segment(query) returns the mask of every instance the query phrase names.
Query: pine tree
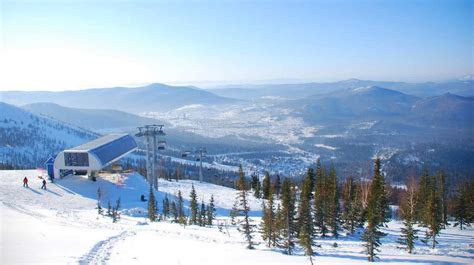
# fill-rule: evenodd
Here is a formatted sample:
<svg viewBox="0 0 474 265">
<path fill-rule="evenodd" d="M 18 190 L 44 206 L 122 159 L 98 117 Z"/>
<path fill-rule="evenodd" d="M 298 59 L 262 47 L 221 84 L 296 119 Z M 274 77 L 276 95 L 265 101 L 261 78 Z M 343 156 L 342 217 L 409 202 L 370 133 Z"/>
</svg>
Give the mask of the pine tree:
<svg viewBox="0 0 474 265">
<path fill-rule="evenodd" d="M 340 221 L 340 214 L 338 185 L 336 172 L 333 164 L 331 164 L 327 188 L 328 188 L 328 198 L 327 196 L 328 214 L 327 213 L 328 220 L 327 222 L 333 237 L 338 238 L 339 225 Z"/>
<path fill-rule="evenodd" d="M 470 185 L 466 183 L 462 183 L 464 184 L 460 184 L 457 190 L 457 193 L 454 199 L 453 216 L 455 220 L 454 226 L 456 227 L 459 226 L 460 230 L 464 230 L 465 226 L 469 226 L 472 221 L 471 217 L 469 216 L 468 203 L 469 200 L 468 195 L 468 189 Z"/>
<path fill-rule="evenodd" d="M 275 230 L 274 242 L 272 242 L 272 246 L 277 247 L 283 247 L 282 243 L 283 239 L 282 236 L 282 232 L 285 226 L 285 224 L 283 214 L 281 207 L 281 203 L 277 203 L 276 205 L 275 218 L 275 227 L 274 232 Z"/>
<path fill-rule="evenodd" d="M 269 193 L 269 198 L 267 201 L 265 206 L 265 202 L 261 203 L 263 204 L 262 210 L 263 208 L 263 213 L 261 225 L 261 230 L 262 238 L 263 240 L 268 242 L 267 247 L 276 246 L 277 237 L 277 233 L 276 216 L 274 203 L 273 194 Z"/>
<path fill-rule="evenodd" d="M 260 225 L 260 230 L 263 241 L 268 241 L 267 246 L 270 247 L 271 245 L 271 237 L 270 233 L 272 228 L 271 225 L 272 223 L 271 216 L 275 213 L 271 212 L 271 208 L 267 208 L 267 205 L 266 205 L 264 200 L 262 200 L 262 217 Z"/>
<path fill-rule="evenodd" d="M 289 178 L 285 178 L 282 185 L 281 190 L 281 211 L 279 217 L 280 218 L 279 223 L 281 225 L 280 229 L 281 239 L 279 246 L 285 249 L 287 254 L 290 256 L 295 245 L 295 236 L 297 231 L 296 227 L 295 218 L 295 193 L 292 182 Z"/>
<path fill-rule="evenodd" d="M 156 207 L 155 198 L 152 185 L 150 184 L 149 192 L 148 209 L 148 218 L 149 218 L 151 222 L 155 222 L 157 219 L 157 211 Z"/>
<path fill-rule="evenodd" d="M 310 199 L 313 199 L 313 193 L 316 181 L 314 172 L 313 168 L 309 167 L 307 171 L 307 173 L 305 177 L 306 178 L 309 180 L 310 193 Z"/>
<path fill-rule="evenodd" d="M 260 192 L 261 194 L 261 184 L 259 178 L 257 174 L 253 174 L 252 177 L 251 185 L 252 189 L 254 192 L 254 197 L 259 198 L 261 197 Z"/>
<path fill-rule="evenodd" d="M 326 223 L 327 215 L 327 194 L 326 177 L 322 167 L 319 159 L 317 160 L 316 175 L 316 180 L 314 196 L 314 211 L 315 225 L 318 229 L 322 237 L 326 237 L 328 231 Z"/>
<path fill-rule="evenodd" d="M 281 183 L 280 176 L 277 174 L 275 178 L 275 180 L 273 184 L 273 191 L 272 193 L 278 198 L 280 198 L 281 187 Z"/>
<path fill-rule="evenodd" d="M 442 227 L 445 228 L 449 224 L 447 218 L 447 200 L 446 183 L 445 176 L 443 172 L 441 170 L 438 174 L 439 186 L 438 188 L 440 196 L 441 201 L 442 221 L 443 219 Z"/>
<path fill-rule="evenodd" d="M 312 181 L 312 171 L 310 175 L 310 170 L 308 170 L 308 173 L 303 183 L 302 188 L 300 195 L 300 201 L 298 209 L 298 228 L 299 230 L 298 237 L 300 245 L 304 248 L 306 256 L 307 254 L 310 258 L 311 264 L 313 264 L 312 257 L 314 253 L 312 249 L 314 232 L 313 227 L 313 218 L 311 214 L 312 210 L 311 205 Z"/>
<path fill-rule="evenodd" d="M 380 240 L 381 236 L 382 237 L 386 235 L 380 231 L 378 225 L 377 227 L 374 223 L 373 218 L 370 214 L 372 210 L 370 209 L 373 209 L 369 207 L 368 218 L 368 224 L 362 236 L 361 237 L 362 240 L 366 242 L 365 245 L 368 257 L 368 262 L 372 262 L 374 261 L 376 256 L 376 252 L 377 252 L 381 251 L 377 248 L 381 245 Z"/>
<path fill-rule="evenodd" d="M 112 208 L 110 200 L 108 201 L 107 210 L 107 216 L 111 217 L 112 215 Z"/>
<path fill-rule="evenodd" d="M 425 168 L 423 171 L 422 176 L 420 177 L 418 193 L 417 198 L 417 207 L 421 210 L 417 212 L 415 216 L 417 221 L 421 223 L 426 226 L 427 221 L 426 220 L 426 206 L 427 200 L 429 196 L 430 184 L 430 179 L 428 170 Z"/>
<path fill-rule="evenodd" d="M 466 192 L 467 194 L 467 223 L 471 224 L 472 223 L 474 222 L 474 180 L 471 180 L 466 186 L 466 187 L 468 191 Z"/>
<path fill-rule="evenodd" d="M 309 209 L 309 216 L 313 216 L 312 215 L 311 199 L 313 198 L 313 194 L 312 194 L 314 187 L 314 176 L 312 168 L 308 168 L 307 173 L 303 179 L 301 186 L 300 199 L 298 210 L 298 227 L 302 227 L 302 222 L 306 221 L 306 219 L 300 217 L 305 214 L 304 218 L 308 216 L 307 210 Z M 311 219 L 311 223 L 313 224 L 313 222 Z M 299 228 L 298 230 L 298 235 L 299 233 Z M 304 205 L 304 207 L 301 206 Z M 312 233 L 313 235 L 313 230 Z"/>
<path fill-rule="evenodd" d="M 380 208 L 379 208 L 381 215 L 381 225 L 384 225 L 391 220 L 391 212 L 389 206 L 389 201 L 388 190 L 385 181 L 384 175 L 380 174 L 381 185 L 380 200 Z"/>
<path fill-rule="evenodd" d="M 269 199 L 269 195 L 271 190 L 271 184 L 270 177 L 268 172 L 265 172 L 264 179 L 263 177 L 262 189 L 262 193 L 263 199 Z"/>
<path fill-rule="evenodd" d="M 390 220 L 390 215 L 391 217 L 389 206 L 389 200 L 386 186 L 385 179 L 381 172 L 381 167 L 380 163 L 381 163 L 379 158 L 378 157 L 375 161 L 374 174 L 374 180 L 376 179 L 377 180 L 378 198 L 379 201 L 378 206 L 379 218 L 380 216 L 379 224 L 382 225 Z"/>
<path fill-rule="evenodd" d="M 163 218 L 166 220 L 170 215 L 170 203 L 167 195 L 165 195 L 165 198 L 163 200 Z"/>
<path fill-rule="evenodd" d="M 357 216 L 355 210 L 356 190 L 356 186 L 352 177 L 353 176 L 349 176 L 344 183 L 343 188 L 342 196 L 343 200 L 343 208 L 342 215 L 343 227 L 351 234 L 353 234 L 357 225 Z"/>
<path fill-rule="evenodd" d="M 434 249 L 437 243 L 436 238 L 439 234 L 441 230 L 442 226 L 442 213 L 441 200 L 439 192 L 437 192 L 438 184 L 437 186 L 437 181 L 435 177 L 431 177 L 429 183 L 428 197 L 425 205 L 426 209 L 425 214 L 425 224 L 427 227 L 425 237 L 422 241 L 427 244 L 431 239 L 432 248 Z"/>
<path fill-rule="evenodd" d="M 207 214 L 207 225 L 212 226 L 213 222 L 213 221 L 215 218 L 215 213 L 216 211 L 214 201 L 213 195 L 211 195 L 210 201 L 208 205 Z"/>
<path fill-rule="evenodd" d="M 206 211 L 206 207 L 203 200 L 202 200 L 200 209 L 199 214 L 198 222 L 200 226 L 205 226 L 206 224 L 206 218 L 207 214 Z"/>
<path fill-rule="evenodd" d="M 98 189 L 98 198 L 97 203 L 98 215 L 102 215 L 103 214 L 103 210 L 101 206 L 101 202 L 102 194 L 100 187 Z"/>
<path fill-rule="evenodd" d="M 247 197 L 248 199 L 247 190 L 247 186 L 245 177 L 241 164 L 239 170 L 239 178 L 237 182 L 237 187 L 239 191 L 236 199 L 239 203 L 239 210 L 243 215 L 244 218 L 240 228 L 239 229 L 244 235 L 247 242 L 247 249 L 253 249 L 254 242 L 253 241 L 253 234 L 252 236 L 254 226 L 250 223 L 251 221 L 249 216 L 250 208 L 248 204 Z"/>
<path fill-rule="evenodd" d="M 190 195 L 190 214 L 191 212 L 190 220 L 190 224 L 196 225 L 198 220 L 197 221 L 198 215 L 198 208 L 197 197 L 194 186 L 192 183 L 192 187 Z"/>
<path fill-rule="evenodd" d="M 385 219 L 385 213 L 383 210 L 384 207 L 386 194 L 384 194 L 385 189 L 384 188 L 385 184 L 384 179 L 380 172 L 380 158 L 375 159 L 374 176 L 370 188 L 367 207 L 367 221 L 368 223 L 363 235 L 362 235 L 361 239 L 366 242 L 365 245 L 368 256 L 368 261 L 373 262 L 376 256 L 376 252 L 379 252 L 380 240 L 381 236 L 382 237 L 386 235 L 380 231 L 380 226 L 384 223 Z"/>
<path fill-rule="evenodd" d="M 417 192 L 417 184 L 415 178 L 411 178 L 407 184 L 407 188 L 406 192 L 403 197 L 400 207 L 401 216 L 403 219 L 404 227 L 401 228 L 401 232 L 402 234 L 398 241 L 410 254 L 412 253 L 415 245 L 414 243 L 418 238 L 417 236 L 418 230 L 414 228 L 415 222 L 415 213 L 417 208 L 416 204 L 417 200 L 416 198 Z"/>
<path fill-rule="evenodd" d="M 121 201 L 120 197 L 119 197 L 116 202 L 115 206 L 113 207 L 112 208 L 112 219 L 113 223 L 116 223 L 120 218 L 120 214 L 119 209 L 121 205 Z"/>
<path fill-rule="evenodd" d="M 235 201 L 232 208 L 229 213 L 229 215 L 231 219 L 231 223 L 232 225 L 236 225 L 236 218 L 239 214 L 238 204 L 238 200 L 235 200 Z"/>
<path fill-rule="evenodd" d="M 205 209 L 206 213 L 206 215 L 203 220 L 204 220 L 204 226 L 208 225 L 211 226 L 212 224 L 212 218 L 210 222 L 209 221 L 209 216 L 211 209 L 210 211 L 210 206 L 211 205 L 207 204 Z"/>
<path fill-rule="evenodd" d="M 355 223 L 355 227 L 357 227 L 361 228 L 364 226 L 366 214 L 366 209 L 364 208 L 362 196 L 362 185 L 359 180 L 355 185 L 355 196 L 353 204 L 353 210 Z"/>
<path fill-rule="evenodd" d="M 172 201 L 170 204 L 170 213 L 173 218 L 174 223 L 175 222 L 178 222 L 178 211 L 177 206 L 175 201 Z"/>
<path fill-rule="evenodd" d="M 179 189 L 178 192 L 178 201 L 176 206 L 177 208 L 177 212 L 178 222 L 181 224 L 186 224 L 186 217 L 184 213 L 184 202 L 181 191 Z"/>
<path fill-rule="evenodd" d="M 103 214 L 103 210 L 100 204 L 100 201 L 98 201 L 97 204 L 98 215 L 102 215 Z"/>
</svg>

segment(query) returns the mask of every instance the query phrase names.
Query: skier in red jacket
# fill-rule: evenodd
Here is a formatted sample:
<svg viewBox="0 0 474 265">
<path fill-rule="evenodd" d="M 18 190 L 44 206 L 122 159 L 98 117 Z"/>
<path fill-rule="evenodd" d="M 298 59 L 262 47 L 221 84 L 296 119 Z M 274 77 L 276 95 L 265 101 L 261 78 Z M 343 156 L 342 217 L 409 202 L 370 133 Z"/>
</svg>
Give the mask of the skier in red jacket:
<svg viewBox="0 0 474 265">
<path fill-rule="evenodd" d="M 23 187 L 28 187 L 28 178 L 25 176 L 23 180 Z"/>
</svg>

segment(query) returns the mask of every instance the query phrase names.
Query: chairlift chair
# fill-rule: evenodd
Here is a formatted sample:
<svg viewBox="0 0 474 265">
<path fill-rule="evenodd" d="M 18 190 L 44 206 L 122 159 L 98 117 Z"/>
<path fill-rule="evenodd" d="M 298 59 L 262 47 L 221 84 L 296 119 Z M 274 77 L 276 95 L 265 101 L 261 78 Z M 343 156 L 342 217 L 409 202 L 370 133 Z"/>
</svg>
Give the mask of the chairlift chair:
<svg viewBox="0 0 474 265">
<path fill-rule="evenodd" d="M 157 149 L 160 150 L 164 150 L 166 145 L 166 141 L 162 140 L 161 140 L 159 141 L 158 141 L 157 145 Z"/>
</svg>

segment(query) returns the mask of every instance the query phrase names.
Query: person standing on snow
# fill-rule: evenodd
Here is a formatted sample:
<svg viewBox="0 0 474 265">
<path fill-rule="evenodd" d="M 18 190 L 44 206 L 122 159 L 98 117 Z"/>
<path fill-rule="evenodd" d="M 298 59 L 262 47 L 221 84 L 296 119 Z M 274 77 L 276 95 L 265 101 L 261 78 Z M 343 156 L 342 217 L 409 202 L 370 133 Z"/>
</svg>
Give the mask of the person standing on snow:
<svg viewBox="0 0 474 265">
<path fill-rule="evenodd" d="M 43 179 L 41 189 L 47 190 L 46 189 L 46 181 L 47 180 Z"/>
<path fill-rule="evenodd" d="M 25 176 L 23 180 L 23 187 L 27 187 L 28 189 L 28 178 Z"/>
</svg>

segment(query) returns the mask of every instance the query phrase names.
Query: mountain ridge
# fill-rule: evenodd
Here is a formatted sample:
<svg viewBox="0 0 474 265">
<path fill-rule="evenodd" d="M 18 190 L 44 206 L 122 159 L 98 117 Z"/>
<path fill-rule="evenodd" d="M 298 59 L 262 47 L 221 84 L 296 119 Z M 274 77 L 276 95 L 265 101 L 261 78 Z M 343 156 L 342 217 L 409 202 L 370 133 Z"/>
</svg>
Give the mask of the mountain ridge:
<svg viewBox="0 0 474 265">
<path fill-rule="evenodd" d="M 0 121 L 0 163 L 7 164 L 11 164 L 20 167 L 31 167 L 41 165 L 48 157 L 57 152 L 66 148 L 81 144 L 91 140 L 97 138 L 98 134 L 82 128 L 76 127 L 71 124 L 66 123 L 47 117 L 37 115 L 28 111 L 6 103 L 0 102 L 0 113 L 2 113 Z"/>
<path fill-rule="evenodd" d="M 73 108 L 65 107 L 55 103 L 40 102 L 38 103 L 33 103 L 22 106 L 21 108 L 37 114 L 53 118 L 54 119 L 81 127 L 93 130 L 134 128 L 144 124 L 156 124 L 154 123 L 166 124 L 165 122 L 154 119 L 139 116 L 129 113 L 113 109 L 91 109 Z"/>
<path fill-rule="evenodd" d="M 254 85 L 250 84 L 223 86 L 210 89 L 209 90 L 220 96 L 228 96 L 246 100 L 268 96 L 278 96 L 289 99 L 295 99 L 304 98 L 311 95 L 330 93 L 340 90 L 344 90 L 353 88 L 369 86 L 378 86 L 399 91 L 408 94 L 420 97 L 439 95 L 444 93 L 449 92 L 465 96 L 474 96 L 474 81 L 470 80 L 455 80 L 440 82 L 431 82 L 413 83 L 389 81 L 379 81 L 355 79 L 348 79 L 334 82 L 313 82 L 285 84 L 260 84 Z"/>
<path fill-rule="evenodd" d="M 238 100 L 219 96 L 207 91 L 191 87 L 181 86 L 171 86 L 159 83 L 155 83 L 146 86 L 131 88 L 123 87 L 101 88 L 96 88 L 81 90 L 53 92 L 47 91 L 0 91 L 0 99 L 7 103 L 15 105 L 24 105 L 41 102 L 49 102 L 68 107 L 85 108 L 110 109 L 117 109 L 128 112 L 135 113 L 150 111 L 165 111 L 194 103 L 217 105 L 222 104 L 229 104 L 238 102 Z"/>
</svg>

